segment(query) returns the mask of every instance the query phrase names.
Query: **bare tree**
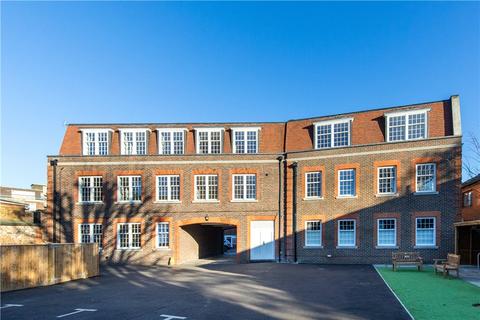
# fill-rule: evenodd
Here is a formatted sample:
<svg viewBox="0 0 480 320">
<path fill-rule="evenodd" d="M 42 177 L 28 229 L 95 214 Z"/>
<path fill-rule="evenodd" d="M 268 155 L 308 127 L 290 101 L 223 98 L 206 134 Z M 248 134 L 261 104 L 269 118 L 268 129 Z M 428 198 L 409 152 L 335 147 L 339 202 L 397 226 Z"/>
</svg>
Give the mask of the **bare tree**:
<svg viewBox="0 0 480 320">
<path fill-rule="evenodd" d="M 465 171 L 467 175 L 471 178 L 479 174 L 480 174 L 480 140 L 477 136 L 472 133 L 470 133 L 465 144 L 466 147 L 463 153 L 464 156 L 463 161 L 463 166 Z"/>
</svg>

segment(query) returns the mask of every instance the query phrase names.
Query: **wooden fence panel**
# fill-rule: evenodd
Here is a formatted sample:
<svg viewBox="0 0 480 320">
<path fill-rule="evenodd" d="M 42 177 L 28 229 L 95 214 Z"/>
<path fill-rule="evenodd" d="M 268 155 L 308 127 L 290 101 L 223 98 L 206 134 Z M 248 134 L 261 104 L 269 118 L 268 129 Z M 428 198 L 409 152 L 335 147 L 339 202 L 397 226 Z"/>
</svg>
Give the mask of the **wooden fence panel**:
<svg viewBox="0 0 480 320">
<path fill-rule="evenodd" d="M 99 257 L 97 244 L 47 244 L 43 245 L 0 245 L 0 270 L 1 292 L 47 285 L 78 279 L 96 276 L 100 274 L 99 269 Z"/>
</svg>

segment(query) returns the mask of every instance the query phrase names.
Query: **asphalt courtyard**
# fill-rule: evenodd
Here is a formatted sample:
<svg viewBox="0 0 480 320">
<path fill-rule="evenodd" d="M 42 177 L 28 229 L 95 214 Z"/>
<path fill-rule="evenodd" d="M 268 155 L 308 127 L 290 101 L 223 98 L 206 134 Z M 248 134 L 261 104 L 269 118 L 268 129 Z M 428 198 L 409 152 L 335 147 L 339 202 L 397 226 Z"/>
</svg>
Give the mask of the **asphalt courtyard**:
<svg viewBox="0 0 480 320">
<path fill-rule="evenodd" d="M 263 319 L 411 319 L 371 265 L 350 266 L 346 265 L 333 266 L 299 264 L 253 263 L 249 264 L 216 264 L 201 266 L 167 268 L 159 267 L 110 266 L 103 268 L 101 276 L 52 286 L 5 293 L 1 296 L 1 319 L 64 319 L 68 320 L 87 319 Z"/>
</svg>

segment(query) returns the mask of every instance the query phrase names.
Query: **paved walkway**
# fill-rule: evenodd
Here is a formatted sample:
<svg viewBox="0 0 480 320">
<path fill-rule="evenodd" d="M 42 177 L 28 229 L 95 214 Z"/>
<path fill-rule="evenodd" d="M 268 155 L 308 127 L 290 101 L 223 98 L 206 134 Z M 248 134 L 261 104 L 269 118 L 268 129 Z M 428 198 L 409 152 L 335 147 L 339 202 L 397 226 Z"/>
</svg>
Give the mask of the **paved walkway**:
<svg viewBox="0 0 480 320">
<path fill-rule="evenodd" d="M 475 266 L 461 266 L 460 271 L 460 277 L 464 280 L 469 282 L 479 287 L 480 287 L 480 269 L 479 269 Z"/>
<path fill-rule="evenodd" d="M 411 319 L 371 265 L 303 265 L 268 263 L 252 263 L 248 264 L 211 264 L 199 267 L 145 267 L 119 266 L 103 268 L 101 276 L 47 287 L 16 291 L 2 294 L 0 316 L 1 320 L 18 319 L 60 319 L 64 320 L 99 319 L 176 319 L 220 319 L 225 320 L 244 319 L 253 320 L 276 319 L 286 320 L 301 319 L 362 320 L 373 319 L 405 320 Z"/>
</svg>

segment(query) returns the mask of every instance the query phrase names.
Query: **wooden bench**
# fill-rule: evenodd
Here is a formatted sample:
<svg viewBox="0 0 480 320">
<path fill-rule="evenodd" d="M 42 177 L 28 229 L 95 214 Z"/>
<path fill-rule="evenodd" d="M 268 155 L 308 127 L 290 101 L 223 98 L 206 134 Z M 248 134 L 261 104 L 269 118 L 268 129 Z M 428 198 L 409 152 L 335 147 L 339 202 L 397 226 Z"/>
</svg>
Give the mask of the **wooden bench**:
<svg viewBox="0 0 480 320">
<path fill-rule="evenodd" d="M 393 271 L 397 270 L 399 266 L 404 265 L 416 265 L 418 269 L 418 271 L 421 271 L 423 266 L 423 260 L 418 253 L 414 252 L 395 252 L 393 253 L 392 254 L 392 265 Z"/>
<path fill-rule="evenodd" d="M 448 275 L 450 271 L 456 271 L 456 276 L 459 277 L 460 255 L 450 254 L 448 254 L 447 259 L 434 259 L 434 267 L 435 273 L 440 272 L 442 272 L 444 277 Z"/>
</svg>

